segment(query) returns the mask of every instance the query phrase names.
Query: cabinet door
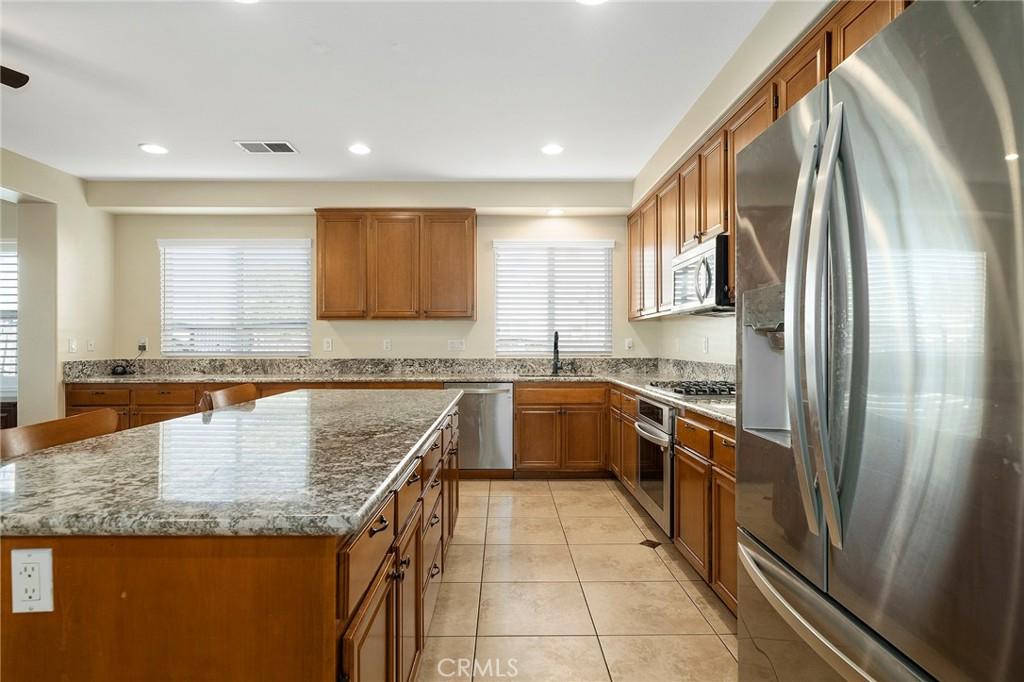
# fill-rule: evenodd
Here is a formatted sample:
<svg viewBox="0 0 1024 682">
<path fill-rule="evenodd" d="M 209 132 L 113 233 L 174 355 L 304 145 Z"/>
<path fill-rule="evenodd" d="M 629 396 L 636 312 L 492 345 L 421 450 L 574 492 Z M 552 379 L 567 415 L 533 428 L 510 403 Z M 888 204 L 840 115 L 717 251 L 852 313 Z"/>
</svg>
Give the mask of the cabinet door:
<svg viewBox="0 0 1024 682">
<path fill-rule="evenodd" d="M 421 542 L 421 531 L 422 511 L 418 508 L 409 521 L 404 532 L 397 545 L 396 587 L 397 677 L 398 682 L 412 682 L 423 647 L 423 637 L 422 626 L 423 616 L 421 562 L 422 547 Z"/>
<path fill-rule="evenodd" d="M 775 86 L 777 100 L 776 117 L 780 116 L 802 98 L 820 82 L 826 78 L 828 71 L 830 32 L 824 29 L 812 38 L 780 68 L 773 82 Z"/>
<path fill-rule="evenodd" d="M 424 316 L 430 318 L 473 318 L 475 314 L 475 259 L 476 237 L 475 214 L 426 214 L 423 219 L 422 237 L 421 284 Z"/>
<path fill-rule="evenodd" d="M 622 423 L 620 414 L 614 410 L 609 410 L 609 467 L 612 472 L 617 478 L 621 478 L 620 468 L 621 464 L 621 427 Z"/>
<path fill-rule="evenodd" d="M 118 423 L 117 430 L 119 431 L 127 429 L 131 427 L 129 408 L 125 407 L 111 407 L 118 413 Z M 72 407 L 66 408 L 66 416 L 71 416 L 99 409 L 106 409 L 100 405 L 93 407 Z"/>
<path fill-rule="evenodd" d="M 727 230 L 727 187 L 726 164 L 726 134 L 724 130 L 714 136 L 699 152 L 701 192 L 700 211 L 700 239 L 707 239 Z"/>
<path fill-rule="evenodd" d="M 326 213 L 317 215 L 316 256 L 317 278 L 317 319 L 363 318 L 367 313 L 367 217 L 361 214 L 339 214 Z"/>
<path fill-rule="evenodd" d="M 516 467 L 522 469 L 557 469 L 560 464 L 560 407 L 539 406 L 537 407 L 517 407 L 515 411 L 515 436 Z"/>
<path fill-rule="evenodd" d="M 735 478 L 715 466 L 712 471 L 712 493 L 711 498 L 712 517 L 711 521 L 712 535 L 711 586 L 734 614 L 737 607 L 737 538 L 735 508 Z"/>
<path fill-rule="evenodd" d="M 877 0 L 848 2 L 837 15 L 831 27 L 833 39 L 833 49 L 832 68 L 838 65 L 885 27 L 902 9 L 904 3 L 899 0 Z"/>
<path fill-rule="evenodd" d="M 656 313 L 658 308 L 659 269 L 658 224 L 658 207 L 656 197 L 652 197 L 641 209 L 643 256 L 642 274 L 643 288 L 641 314 L 646 315 Z"/>
<path fill-rule="evenodd" d="M 774 120 L 773 86 L 769 84 L 748 100 L 747 104 L 730 120 L 726 127 L 727 139 L 727 180 L 729 215 L 736 215 L 735 204 L 735 181 L 736 155 L 761 133 L 769 127 Z M 734 298 L 736 261 L 736 240 L 735 232 L 728 242 L 728 283 L 730 298 Z"/>
<path fill-rule="evenodd" d="M 180 407 L 146 407 L 142 408 L 134 408 L 131 413 L 131 418 L 130 423 L 132 428 L 161 422 L 192 414 L 197 410 L 193 407 L 186 408 Z"/>
<path fill-rule="evenodd" d="M 369 316 L 375 318 L 414 318 L 420 315 L 419 276 L 420 217 L 416 215 L 394 214 L 371 215 L 369 231 Z"/>
<path fill-rule="evenodd" d="M 695 155 L 684 164 L 680 172 L 680 223 L 679 254 L 696 244 L 701 230 L 701 214 L 700 159 L 699 155 Z"/>
<path fill-rule="evenodd" d="M 657 310 L 661 312 L 672 310 L 673 302 L 672 259 L 682 251 L 678 242 L 680 235 L 680 195 L 679 176 L 676 175 L 663 185 L 656 195 L 658 224 L 659 262 L 659 280 Z"/>
<path fill-rule="evenodd" d="M 445 482 L 444 491 L 444 511 L 445 541 L 444 545 L 446 549 L 451 543 L 459 511 L 459 496 L 458 451 L 454 450 L 445 457 L 443 473 Z"/>
<path fill-rule="evenodd" d="M 641 218 L 639 211 L 629 217 L 628 222 L 628 277 L 629 319 L 633 319 L 639 316 L 642 308 L 643 296 L 643 244 Z"/>
<path fill-rule="evenodd" d="M 574 406 L 562 408 L 561 426 L 563 449 L 562 468 L 572 470 L 603 470 L 605 466 L 604 441 L 605 409 L 601 407 L 590 407 Z"/>
<path fill-rule="evenodd" d="M 349 682 L 392 682 L 395 678 L 395 647 L 396 643 L 395 614 L 395 561 L 393 552 L 389 552 L 373 580 L 354 617 L 344 635 L 342 645 L 342 670 Z"/>
<path fill-rule="evenodd" d="M 706 581 L 710 578 L 709 568 L 710 532 L 709 514 L 711 474 L 711 464 L 703 459 L 683 448 L 675 447 L 675 532 L 674 543 L 683 555 Z"/>
<path fill-rule="evenodd" d="M 634 425 L 634 420 L 623 418 L 621 425 L 621 461 L 620 465 L 621 481 L 629 488 L 635 490 L 637 486 L 639 446 L 638 437 Z"/>
</svg>

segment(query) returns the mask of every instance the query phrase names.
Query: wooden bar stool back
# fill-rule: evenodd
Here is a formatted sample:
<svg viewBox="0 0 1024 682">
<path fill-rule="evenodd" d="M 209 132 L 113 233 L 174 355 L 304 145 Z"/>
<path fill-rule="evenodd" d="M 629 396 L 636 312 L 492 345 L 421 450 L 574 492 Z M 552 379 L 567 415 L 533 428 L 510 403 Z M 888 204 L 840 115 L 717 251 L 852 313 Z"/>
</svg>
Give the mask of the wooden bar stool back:
<svg viewBox="0 0 1024 682">
<path fill-rule="evenodd" d="M 258 388 L 251 382 L 214 391 L 205 391 L 199 403 L 199 410 L 205 411 L 252 401 L 260 397 Z"/>
<path fill-rule="evenodd" d="M 0 457 L 7 458 L 33 451 L 86 439 L 115 432 L 118 427 L 118 414 L 114 409 L 103 408 L 68 417 L 26 426 L 0 430 Z"/>
</svg>

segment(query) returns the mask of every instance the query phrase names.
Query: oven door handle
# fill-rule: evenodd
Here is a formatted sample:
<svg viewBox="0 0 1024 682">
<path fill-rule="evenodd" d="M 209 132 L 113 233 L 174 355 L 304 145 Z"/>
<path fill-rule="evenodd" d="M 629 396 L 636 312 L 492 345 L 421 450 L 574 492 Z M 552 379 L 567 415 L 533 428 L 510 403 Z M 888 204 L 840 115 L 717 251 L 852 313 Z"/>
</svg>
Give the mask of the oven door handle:
<svg viewBox="0 0 1024 682">
<path fill-rule="evenodd" d="M 639 422 L 634 422 L 634 428 L 637 434 L 646 440 L 663 447 L 669 447 L 672 443 L 671 438 L 648 429 Z"/>
</svg>

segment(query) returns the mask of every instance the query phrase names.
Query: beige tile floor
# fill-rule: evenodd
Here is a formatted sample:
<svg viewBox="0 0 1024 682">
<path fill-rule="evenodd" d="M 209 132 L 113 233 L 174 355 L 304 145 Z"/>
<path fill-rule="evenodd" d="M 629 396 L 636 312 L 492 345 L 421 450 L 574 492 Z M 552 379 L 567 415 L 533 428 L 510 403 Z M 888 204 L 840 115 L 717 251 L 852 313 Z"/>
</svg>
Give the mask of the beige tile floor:
<svg viewBox="0 0 1024 682">
<path fill-rule="evenodd" d="M 519 682 L 722 682 L 737 680 L 735 618 L 693 571 L 664 534 L 617 482 L 601 480 L 552 481 L 461 481 L 460 516 L 448 554 L 436 610 L 427 636 L 419 681 L 515 680 Z M 640 543 L 646 540 L 662 543 L 653 548 Z"/>
</svg>

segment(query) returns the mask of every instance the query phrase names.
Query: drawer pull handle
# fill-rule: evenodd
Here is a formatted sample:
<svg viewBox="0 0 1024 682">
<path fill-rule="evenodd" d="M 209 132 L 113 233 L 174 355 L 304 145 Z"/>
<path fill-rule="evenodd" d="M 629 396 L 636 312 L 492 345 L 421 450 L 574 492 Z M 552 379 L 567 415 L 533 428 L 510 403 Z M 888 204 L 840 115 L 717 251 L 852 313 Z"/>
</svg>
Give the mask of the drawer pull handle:
<svg viewBox="0 0 1024 682">
<path fill-rule="evenodd" d="M 735 448 L 735 444 L 724 440 L 722 440 L 718 442 L 722 446 L 726 448 L 733 449 Z"/>
<path fill-rule="evenodd" d="M 411 564 L 411 557 L 407 556 L 400 561 L 400 566 L 403 568 L 408 568 Z"/>
<path fill-rule="evenodd" d="M 404 570 L 395 569 L 391 572 L 391 576 L 393 580 L 400 581 L 404 580 L 405 574 Z"/>
<path fill-rule="evenodd" d="M 377 527 L 371 527 L 368 534 L 370 538 L 376 534 L 385 530 L 389 527 L 389 522 L 385 516 L 381 515 L 378 521 L 381 525 Z"/>
<path fill-rule="evenodd" d="M 433 514 L 430 521 L 430 526 L 433 527 L 440 523 L 441 519 L 437 514 Z"/>
<path fill-rule="evenodd" d="M 441 447 L 441 443 L 440 442 L 436 442 L 432 444 L 430 449 L 431 451 L 439 449 Z"/>
<path fill-rule="evenodd" d="M 431 578 L 435 577 L 441 573 L 441 571 L 440 567 L 436 564 L 435 564 L 431 567 L 430 572 L 430 576 Z"/>
<path fill-rule="evenodd" d="M 438 478 L 434 478 L 436 479 L 430 484 L 430 488 L 435 488 L 441 485 L 442 481 Z"/>
<path fill-rule="evenodd" d="M 407 481 L 406 484 L 407 486 L 418 482 L 422 479 L 419 473 L 413 473 Z"/>
<path fill-rule="evenodd" d="M 105 395 L 106 393 L 106 391 L 101 391 L 97 390 L 92 392 L 94 396 L 95 395 Z"/>
</svg>

